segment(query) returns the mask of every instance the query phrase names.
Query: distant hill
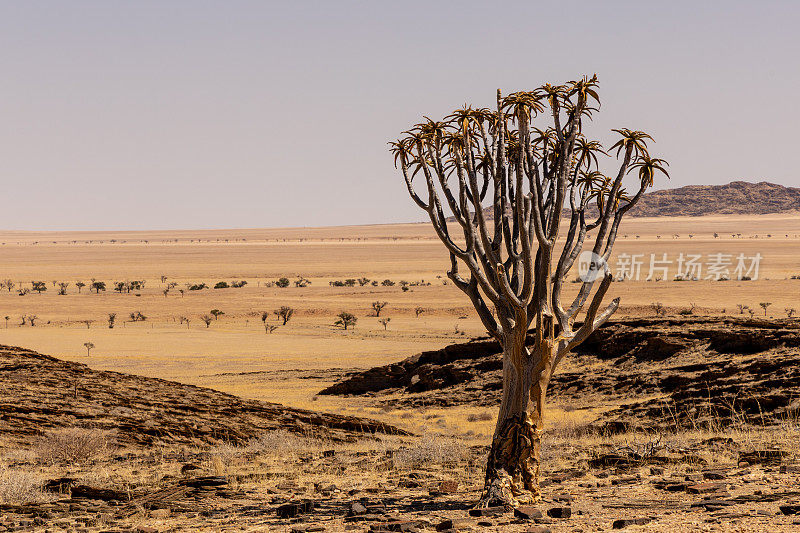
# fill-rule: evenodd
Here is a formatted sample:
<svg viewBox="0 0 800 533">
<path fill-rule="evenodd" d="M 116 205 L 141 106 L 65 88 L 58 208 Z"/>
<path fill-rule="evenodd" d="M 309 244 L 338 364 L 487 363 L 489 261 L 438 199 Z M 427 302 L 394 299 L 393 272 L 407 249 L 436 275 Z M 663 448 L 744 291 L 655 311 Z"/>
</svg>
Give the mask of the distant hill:
<svg viewBox="0 0 800 533">
<path fill-rule="evenodd" d="M 635 217 L 682 216 L 695 216 L 729 214 L 739 214 L 744 215 L 792 212 L 800 212 L 800 189 L 767 182 L 754 183 L 742 181 L 735 181 L 725 185 L 693 185 L 672 189 L 660 190 L 646 193 L 627 215 Z M 493 219 L 493 208 L 485 208 L 486 218 Z"/>
<path fill-rule="evenodd" d="M 670 216 L 696 216 L 720 214 L 764 214 L 800 211 L 800 188 L 793 188 L 767 182 L 752 183 L 741 181 L 735 181 L 725 185 L 694 185 L 646 193 L 628 215 L 639 217 Z"/>
</svg>

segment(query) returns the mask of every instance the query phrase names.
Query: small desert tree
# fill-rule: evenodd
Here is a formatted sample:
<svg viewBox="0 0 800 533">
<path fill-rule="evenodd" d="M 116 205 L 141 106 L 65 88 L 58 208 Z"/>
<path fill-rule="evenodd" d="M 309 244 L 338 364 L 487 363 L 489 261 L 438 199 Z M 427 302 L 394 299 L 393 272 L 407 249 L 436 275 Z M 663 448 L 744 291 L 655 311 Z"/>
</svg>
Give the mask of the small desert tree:
<svg viewBox="0 0 800 533">
<path fill-rule="evenodd" d="M 792 318 L 796 312 L 796 309 L 794 308 L 785 308 L 785 312 L 786 312 L 788 318 Z"/>
<path fill-rule="evenodd" d="M 15 286 L 15 283 L 10 279 L 6 279 L 0 286 L 1 287 L 5 287 L 9 293 L 10 293 Z"/>
<path fill-rule="evenodd" d="M 85 283 L 81 281 L 77 281 L 75 284 L 78 289 L 79 295 L 81 292 L 82 288 L 86 286 L 86 284 Z"/>
<path fill-rule="evenodd" d="M 59 289 L 58 290 L 58 295 L 66 295 L 67 293 L 67 288 L 69 287 L 69 283 L 65 282 L 59 282 L 58 285 Z"/>
<path fill-rule="evenodd" d="M 211 323 L 214 319 L 215 318 L 210 315 L 206 314 L 201 317 L 201 319 L 205 324 L 207 328 L 209 328 Z"/>
<path fill-rule="evenodd" d="M 337 316 L 338 320 L 334 322 L 334 325 L 341 326 L 345 331 L 350 327 L 354 327 L 357 322 L 357 318 L 353 314 L 348 312 L 342 311 Z"/>
<path fill-rule="evenodd" d="M 8 323 L 10 319 L 10 316 L 4 316 L 5 324 L 5 329 L 8 329 Z"/>
<path fill-rule="evenodd" d="M 760 302 L 759 305 L 764 311 L 765 318 L 767 315 L 767 309 L 773 304 L 770 302 Z"/>
<path fill-rule="evenodd" d="M 388 324 L 391 320 L 392 319 L 388 317 L 386 318 L 380 319 L 379 322 L 380 323 L 384 326 L 385 332 L 388 328 Z"/>
<path fill-rule="evenodd" d="M 89 357 L 92 349 L 96 347 L 95 346 L 92 342 L 87 342 L 83 344 L 87 351 L 87 357 Z"/>
<path fill-rule="evenodd" d="M 277 325 L 267 324 L 265 324 L 265 332 L 268 334 L 270 334 L 275 331 L 278 327 Z"/>
<path fill-rule="evenodd" d="M 426 311 L 425 308 L 421 307 L 416 307 L 414 311 L 417 318 Z"/>
<path fill-rule="evenodd" d="M 561 360 L 611 317 L 620 303 L 616 298 L 604 309 L 600 308 L 613 279 L 607 265 L 622 218 L 653 183 L 656 172 L 665 172 L 665 161 L 649 156 L 647 142 L 652 138 L 643 132 L 626 129 L 613 130 L 622 137 L 613 145 L 619 166 L 608 178 L 599 171 L 598 156 L 604 154 L 599 143 L 585 137 L 598 98 L 596 76 L 560 85 L 547 84 L 532 91 L 513 93 L 504 98 L 498 90 L 495 110 L 467 107 L 458 109 L 441 121 L 427 120 L 413 127 L 392 146 L 395 162 L 400 168 L 412 200 L 427 213 L 436 232 L 450 255 L 449 279 L 468 296 L 485 328 L 503 347 L 503 383 L 500 410 L 488 458 L 481 506 L 500 504 L 511 505 L 539 498 L 540 439 L 543 427 L 543 410 L 548 386 Z M 572 302 L 562 302 L 562 288 L 588 237 L 591 245 L 578 265 L 591 263 Z M 624 177 L 633 171 L 638 181 L 633 188 L 623 187 Z M 566 235 L 558 239 L 565 210 L 568 222 Z M 589 305 L 581 321 L 575 321 L 588 301 Z M 469 271 L 465 279 L 458 270 L 461 264 Z M 423 179 L 421 187 L 415 187 L 414 178 Z M 597 207 L 596 219 L 589 202 Z"/>
<path fill-rule="evenodd" d="M 40 294 L 45 291 L 47 291 L 47 287 L 45 282 L 41 281 L 31 281 L 32 289 L 33 290 Z"/>
<path fill-rule="evenodd" d="M 215 318 L 213 319 L 218 320 L 219 317 L 225 314 L 225 313 L 218 309 L 212 309 L 210 312 L 210 314 Z"/>
<path fill-rule="evenodd" d="M 116 317 L 116 313 L 109 313 L 107 317 L 108 327 L 109 329 L 113 329 L 115 324 Z"/>
<path fill-rule="evenodd" d="M 380 313 L 383 308 L 388 305 L 388 302 L 383 301 L 375 301 L 373 302 L 372 303 L 372 307 L 375 312 L 375 317 L 380 317 Z"/>
<path fill-rule="evenodd" d="M 79 321 L 82 323 L 88 328 L 86 329 L 90 329 L 91 325 L 93 322 L 93 320 L 92 320 L 87 319 Z"/>
<path fill-rule="evenodd" d="M 92 280 L 91 284 L 90 286 L 91 290 L 95 290 L 96 294 L 98 294 L 102 291 L 106 291 L 106 283 L 102 281 L 100 281 Z"/>
<path fill-rule="evenodd" d="M 293 315 L 294 309 L 290 307 L 286 306 L 282 306 L 274 311 L 273 313 L 282 320 L 282 324 L 286 325 Z"/>
<path fill-rule="evenodd" d="M 289 287 L 290 283 L 289 279 L 285 277 L 280 277 L 275 283 L 276 286 L 280 288 L 284 288 Z"/>
<path fill-rule="evenodd" d="M 35 326 L 37 319 L 38 321 L 38 316 L 36 315 L 27 315 L 27 320 L 30 326 L 33 327 Z M 24 317 L 23 319 L 23 325 L 24 323 Z"/>
</svg>

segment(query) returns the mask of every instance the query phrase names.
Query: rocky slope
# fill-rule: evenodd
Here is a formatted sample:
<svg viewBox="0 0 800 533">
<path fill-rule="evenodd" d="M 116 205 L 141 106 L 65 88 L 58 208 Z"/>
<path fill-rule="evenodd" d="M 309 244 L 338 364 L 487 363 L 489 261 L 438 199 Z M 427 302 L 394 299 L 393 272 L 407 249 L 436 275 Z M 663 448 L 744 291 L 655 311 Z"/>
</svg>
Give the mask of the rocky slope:
<svg viewBox="0 0 800 533">
<path fill-rule="evenodd" d="M 800 411 L 800 322 L 792 320 L 767 320 L 727 318 L 675 317 L 669 318 L 622 320 L 608 323 L 582 345 L 566 367 L 558 372 L 551 386 L 554 400 L 577 405 L 588 403 L 607 408 L 596 424 L 615 431 L 632 427 L 720 424 L 746 419 L 754 422 L 773 424 Z M 378 402 L 399 406 L 446 406 L 464 404 L 494 406 L 498 404 L 501 385 L 502 358 L 497 342 L 483 339 L 419 354 L 398 363 L 361 372 L 324 390 L 320 394 L 362 394 L 375 396 Z"/>
<path fill-rule="evenodd" d="M 650 217 L 655 216 L 698 216 L 716 214 L 764 214 L 800 211 L 800 188 L 793 188 L 767 182 L 752 183 L 743 181 L 735 181 L 725 185 L 695 185 L 656 191 L 645 194 L 635 208 L 631 209 L 630 216 Z"/>
<path fill-rule="evenodd" d="M 628 212 L 628 216 L 634 217 L 695 216 L 733 214 L 749 215 L 794 212 L 800 212 L 800 188 L 787 187 L 777 184 L 766 182 L 755 183 L 742 181 L 736 181 L 723 185 L 693 185 L 645 193 L 636 206 Z M 485 212 L 487 219 L 493 219 L 493 208 L 486 208 Z M 590 213 L 597 214 L 593 203 L 590 207 Z M 569 212 L 565 210 L 565 216 L 569 218 Z"/>
<path fill-rule="evenodd" d="M 244 399 L 209 389 L 158 379 L 105 371 L 95 371 L 82 364 L 64 361 L 21 348 L 0 346 L 0 431 L 4 443 L 28 444 L 48 428 L 76 426 L 115 430 L 121 443 L 148 445 L 156 443 L 197 445 L 221 443 L 242 443 L 273 429 L 280 429 L 339 440 L 351 440 L 361 433 L 403 433 L 396 428 L 373 420 L 325 414 L 285 407 L 280 405 Z"/>
</svg>

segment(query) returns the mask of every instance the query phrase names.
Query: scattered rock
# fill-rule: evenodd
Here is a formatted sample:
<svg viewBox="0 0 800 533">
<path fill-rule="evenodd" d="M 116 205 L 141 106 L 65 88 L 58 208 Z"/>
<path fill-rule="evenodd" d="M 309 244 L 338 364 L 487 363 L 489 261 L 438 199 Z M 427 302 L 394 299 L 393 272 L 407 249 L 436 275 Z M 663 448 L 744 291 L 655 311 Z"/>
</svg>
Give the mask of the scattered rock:
<svg viewBox="0 0 800 533">
<path fill-rule="evenodd" d="M 106 489 L 96 488 L 84 485 L 77 485 L 70 488 L 71 497 L 75 499 L 83 498 L 96 500 L 109 501 L 115 500 L 118 501 L 129 501 L 129 495 L 127 492 L 110 489 Z"/>
<path fill-rule="evenodd" d="M 615 520 L 612 524 L 612 529 L 623 529 L 635 525 L 645 525 L 653 520 L 650 518 L 642 517 L 644 518 L 621 519 Z"/>
<path fill-rule="evenodd" d="M 748 452 L 740 452 L 738 461 L 740 463 L 746 463 L 750 465 L 760 464 L 765 465 L 776 465 L 781 463 L 784 457 L 789 453 L 781 450 L 755 450 Z"/>
<path fill-rule="evenodd" d="M 780 512 L 785 515 L 796 515 L 800 514 L 800 503 L 791 504 L 783 505 L 779 506 Z"/>
<path fill-rule="evenodd" d="M 424 525 L 421 521 L 411 520 L 394 520 L 383 523 L 370 525 L 370 532 L 417 532 Z"/>
<path fill-rule="evenodd" d="M 572 512 L 570 507 L 554 507 L 547 510 L 547 515 L 553 518 L 565 519 L 571 517 Z"/>
<path fill-rule="evenodd" d="M 277 516 L 280 518 L 292 518 L 312 511 L 314 507 L 314 502 L 310 500 L 304 500 L 306 501 L 289 503 L 279 506 L 276 510 Z"/>
<path fill-rule="evenodd" d="M 473 520 L 465 519 L 446 519 L 436 525 L 436 531 L 445 531 L 452 530 L 467 529 L 471 528 L 474 524 Z"/>
<path fill-rule="evenodd" d="M 727 484 L 721 483 L 708 482 L 706 483 L 698 483 L 690 485 L 686 488 L 686 492 L 690 494 L 703 494 L 725 490 L 727 489 Z"/>
<path fill-rule="evenodd" d="M 55 479 L 46 481 L 43 486 L 43 490 L 47 492 L 62 493 L 66 493 L 76 482 L 75 478 L 63 477 Z"/>
<path fill-rule="evenodd" d="M 535 507 L 529 506 L 521 506 L 514 509 L 514 516 L 518 518 L 530 520 L 540 518 L 542 518 L 543 515 L 540 509 Z"/>
</svg>

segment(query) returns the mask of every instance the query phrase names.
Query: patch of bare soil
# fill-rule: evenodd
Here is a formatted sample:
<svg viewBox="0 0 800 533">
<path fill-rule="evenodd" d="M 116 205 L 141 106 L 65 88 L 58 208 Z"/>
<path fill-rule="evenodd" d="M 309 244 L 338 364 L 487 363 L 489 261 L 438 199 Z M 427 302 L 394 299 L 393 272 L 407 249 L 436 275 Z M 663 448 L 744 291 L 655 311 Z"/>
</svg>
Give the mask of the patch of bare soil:
<svg viewBox="0 0 800 533">
<path fill-rule="evenodd" d="M 778 424 L 800 413 L 800 322 L 791 319 L 769 320 L 729 318 L 677 317 L 646 319 L 627 319 L 608 323 L 585 342 L 571 358 L 569 365 L 557 373 L 551 385 L 551 396 L 562 403 L 583 406 L 589 404 L 604 411 L 594 425 L 608 431 L 619 432 L 634 428 L 690 428 L 750 422 L 765 426 Z M 421 353 L 397 363 L 360 372 L 323 390 L 320 394 L 373 396 L 377 403 L 403 407 L 471 405 L 494 406 L 500 402 L 502 356 L 497 342 L 483 339 Z"/>
</svg>

